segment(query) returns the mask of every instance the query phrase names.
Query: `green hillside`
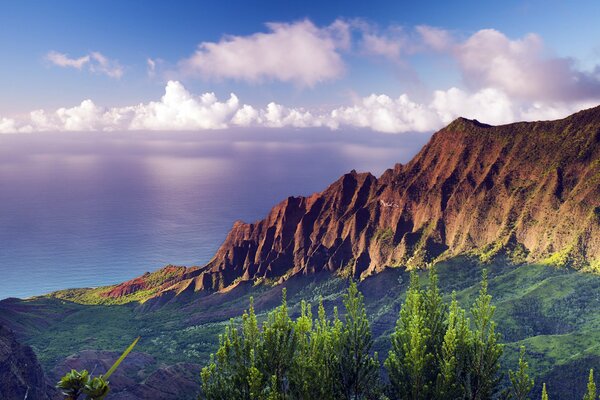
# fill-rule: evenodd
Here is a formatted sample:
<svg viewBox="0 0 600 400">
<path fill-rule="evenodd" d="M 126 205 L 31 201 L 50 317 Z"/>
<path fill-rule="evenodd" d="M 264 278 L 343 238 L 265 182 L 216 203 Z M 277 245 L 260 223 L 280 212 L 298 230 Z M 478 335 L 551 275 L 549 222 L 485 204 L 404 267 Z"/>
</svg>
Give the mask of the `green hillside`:
<svg viewBox="0 0 600 400">
<path fill-rule="evenodd" d="M 49 370 L 65 357 L 84 349 L 118 350 L 125 347 L 137 334 L 143 337 L 135 351 L 151 354 L 157 361 L 137 374 L 143 377 L 159 366 L 183 362 L 205 364 L 218 343 L 218 337 L 231 317 L 238 317 L 248 305 L 250 295 L 254 297 L 259 319 L 280 303 L 281 289 L 286 286 L 292 314 L 299 312 L 298 304 L 302 298 L 315 304 L 322 296 L 327 311 L 341 304 L 341 297 L 347 285 L 345 278 L 317 275 L 310 277 L 294 278 L 279 286 L 240 286 L 227 293 L 183 299 L 161 306 L 133 302 L 125 305 L 99 305 L 79 304 L 61 299 L 45 297 L 28 300 L 6 300 L 0 303 L 0 315 L 18 332 L 25 342 L 33 347 L 44 367 Z M 540 393 L 542 381 L 548 382 L 556 399 L 578 398 L 585 387 L 586 371 L 600 364 L 600 277 L 567 269 L 538 265 L 507 266 L 498 263 L 484 266 L 489 270 L 489 289 L 497 308 L 495 320 L 507 346 L 503 360 L 503 368 L 515 368 L 519 346 L 524 344 L 536 383 L 535 393 Z M 359 288 L 365 296 L 373 333 L 376 338 L 375 349 L 382 355 L 387 354 L 390 334 L 394 326 L 409 280 L 408 272 L 400 269 L 389 269 L 361 282 Z M 440 286 L 446 297 L 454 290 L 462 306 L 468 309 L 477 295 L 482 266 L 465 259 L 456 259 L 437 266 Z M 422 279 L 426 284 L 427 274 L 423 273 Z"/>
</svg>

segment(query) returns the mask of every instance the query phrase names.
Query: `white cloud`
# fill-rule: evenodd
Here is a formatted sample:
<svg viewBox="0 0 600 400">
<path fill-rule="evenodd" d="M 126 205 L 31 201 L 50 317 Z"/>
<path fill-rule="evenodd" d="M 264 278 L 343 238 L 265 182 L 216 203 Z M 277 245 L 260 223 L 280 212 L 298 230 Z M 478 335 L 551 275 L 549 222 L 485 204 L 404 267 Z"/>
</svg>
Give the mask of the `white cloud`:
<svg viewBox="0 0 600 400">
<path fill-rule="evenodd" d="M 239 100 L 233 93 L 226 102 L 219 102 L 214 93 L 205 93 L 198 97 L 191 95 L 180 82 L 171 81 L 166 85 L 165 94 L 159 102 L 153 102 L 139 105 L 127 110 L 133 112 L 133 117 L 127 129 L 136 130 L 182 130 L 205 129 L 217 129 L 226 128 L 229 122 L 239 107 Z"/>
<path fill-rule="evenodd" d="M 593 106 L 591 102 L 533 102 L 515 101 L 504 92 L 495 88 L 485 88 L 472 93 L 456 88 L 434 91 L 429 101 L 418 103 L 405 94 L 395 98 L 382 94 L 373 94 L 357 100 L 351 105 L 316 111 L 302 108 L 292 108 L 272 102 L 261 108 L 241 103 L 235 94 L 231 94 L 227 100 L 221 102 L 214 93 L 205 93 L 199 96 L 191 94 L 179 81 L 169 81 L 160 100 L 131 106 L 107 108 L 98 106 L 88 99 L 73 107 L 64 107 L 52 112 L 41 110 L 32 111 L 26 118 L 0 118 L 0 133 L 62 131 L 193 130 L 224 129 L 230 127 L 264 127 L 273 128 L 292 127 L 296 128 L 327 127 L 331 129 L 353 128 L 364 128 L 386 133 L 429 132 L 439 129 L 459 116 L 477 119 L 485 123 L 500 124 L 523 120 L 552 119 L 564 117 L 575 111 Z"/>
<path fill-rule="evenodd" d="M 124 72 L 123 68 L 117 61 L 109 59 L 99 52 L 93 52 L 78 58 L 70 58 L 67 54 L 51 51 L 45 56 L 46 60 L 57 66 L 67 68 L 75 68 L 80 70 L 87 65 L 88 70 L 92 72 L 106 75 L 113 78 L 120 78 Z"/>
<path fill-rule="evenodd" d="M 337 49 L 347 48 L 350 38 L 347 24 L 338 21 L 326 28 L 318 28 L 309 20 L 292 23 L 267 23 L 268 33 L 257 33 L 247 36 L 226 36 L 218 42 L 203 42 L 191 57 L 182 61 L 180 65 L 183 72 L 188 74 L 217 79 L 228 78 L 253 82 L 259 82 L 267 80 L 276 80 L 286 82 L 293 82 L 301 86 L 313 86 L 319 82 L 335 79 L 341 76 L 344 71 L 344 63 Z"/>
<path fill-rule="evenodd" d="M 386 95 L 378 95 L 372 94 L 353 106 L 337 108 L 331 112 L 326 125 L 336 129 L 340 126 L 350 126 L 367 128 L 386 133 L 419 132 L 432 131 L 440 126 L 439 117 L 427 105 L 414 103 L 405 93 L 395 100 Z"/>
<path fill-rule="evenodd" d="M 400 58 L 402 47 L 402 42 L 399 37 L 391 37 L 369 33 L 364 33 L 362 40 L 362 44 L 365 54 L 378 55 L 394 60 Z"/>
<path fill-rule="evenodd" d="M 46 59 L 55 65 L 62 67 L 70 67 L 80 69 L 91 60 L 89 55 L 83 56 L 79 58 L 69 58 L 67 54 L 60 53 L 55 51 L 51 51 L 46 55 Z"/>
<path fill-rule="evenodd" d="M 486 88 L 472 94 L 466 92 L 454 87 L 444 91 L 438 90 L 434 92 L 433 99 L 430 106 L 437 114 L 443 123 L 448 123 L 459 116 L 477 120 L 491 124 L 501 124 L 514 122 L 517 112 L 513 103 L 505 93 L 493 88 Z"/>
<path fill-rule="evenodd" d="M 535 102 L 557 102 L 580 101 L 600 98 L 600 78 L 596 72 L 587 72 L 578 69 L 573 59 L 552 55 L 545 46 L 541 37 L 535 34 L 529 34 L 519 39 L 512 40 L 502 33 L 493 29 L 480 30 L 462 42 L 445 30 L 426 26 L 416 27 L 424 44 L 432 50 L 448 53 L 457 61 L 465 82 L 471 90 L 480 90 L 484 88 L 492 88 L 500 90 L 514 100 L 525 100 Z"/>
<path fill-rule="evenodd" d="M 424 25 L 420 25 L 415 28 L 417 32 L 420 36 L 423 43 L 426 47 L 430 48 L 437 51 L 443 51 L 449 48 L 454 44 L 454 40 L 449 32 L 445 30 L 434 27 Z"/>
<path fill-rule="evenodd" d="M 4 117 L 0 118 L 0 133 L 17 133 L 18 131 L 17 125 L 15 120 L 10 118 L 2 118 Z"/>
<path fill-rule="evenodd" d="M 108 76 L 114 78 L 120 78 L 123 74 L 123 67 L 119 65 L 119 63 L 113 60 L 110 60 L 100 53 L 98 52 L 92 52 L 90 55 L 91 59 L 95 61 L 90 63 L 90 70 L 93 72 L 97 72 Z"/>
</svg>

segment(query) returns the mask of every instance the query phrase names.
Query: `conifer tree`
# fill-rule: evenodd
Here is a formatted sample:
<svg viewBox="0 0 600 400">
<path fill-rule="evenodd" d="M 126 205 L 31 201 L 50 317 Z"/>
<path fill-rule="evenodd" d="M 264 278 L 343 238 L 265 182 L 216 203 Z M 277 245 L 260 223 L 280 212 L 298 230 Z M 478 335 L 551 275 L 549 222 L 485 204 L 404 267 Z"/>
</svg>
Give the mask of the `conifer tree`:
<svg viewBox="0 0 600 400">
<path fill-rule="evenodd" d="M 595 381 L 594 380 L 594 376 L 593 369 L 590 369 L 588 382 L 586 394 L 584 395 L 583 400 L 597 400 L 596 387 Z"/>
<path fill-rule="evenodd" d="M 371 350 L 373 343 L 369 322 L 367 317 L 362 294 L 358 291 L 356 283 L 352 281 L 344 298 L 344 304 L 346 313 L 344 326 L 339 334 L 338 354 L 339 358 L 338 375 L 342 398 L 347 399 L 364 399 L 374 395 L 378 388 L 379 370 L 379 363 L 377 359 L 377 354 L 371 357 Z"/>
<path fill-rule="evenodd" d="M 497 390 L 500 379 L 499 373 L 500 365 L 499 360 L 503 351 L 503 346 L 499 343 L 500 335 L 495 332 L 495 324 L 493 318 L 495 307 L 491 305 L 491 296 L 488 292 L 487 270 L 484 271 L 479 295 L 472 307 L 471 312 L 473 318 L 474 330 L 473 335 L 471 373 L 471 385 L 469 397 L 473 400 L 480 400 L 491 399 Z"/>
<path fill-rule="evenodd" d="M 310 305 L 303 300 L 301 303 L 301 314 L 294 323 L 294 329 L 297 340 L 297 353 L 293 359 L 290 376 L 290 386 L 292 397 L 302 399 L 307 398 L 318 389 L 318 383 L 313 380 L 316 370 L 316 361 L 313 357 L 311 342 L 311 333 L 313 329 L 313 325 L 312 314 Z"/>
<path fill-rule="evenodd" d="M 290 388 L 289 374 L 294 360 L 297 344 L 297 339 L 292 321 L 289 317 L 286 298 L 286 291 L 284 288 L 282 303 L 274 312 L 269 313 L 262 330 L 263 342 L 259 361 L 265 375 L 270 378 L 269 389 L 273 396 L 280 396 L 284 398 L 289 394 Z"/>
<path fill-rule="evenodd" d="M 249 311 L 243 314 L 241 332 L 231 319 L 229 326 L 225 328 L 225 333 L 219 337 L 219 348 L 216 354 L 211 356 L 210 364 L 202 369 L 201 373 L 203 394 L 208 399 L 258 399 L 260 395 L 260 389 L 263 385 L 263 377 L 257 366 L 256 354 L 260 351 L 259 334 L 258 325 L 254 311 L 253 302 L 251 298 Z"/>
<path fill-rule="evenodd" d="M 427 398 L 430 388 L 427 381 L 428 375 L 426 369 L 433 359 L 433 355 L 428 350 L 427 345 L 429 340 L 430 332 L 426 324 L 424 300 L 424 295 L 420 285 L 418 276 L 414 271 L 411 275 L 411 280 L 405 302 L 402 306 L 395 330 L 391 337 L 391 349 L 385 362 L 385 366 L 388 372 L 390 383 L 389 396 L 394 399 L 407 399 L 418 400 Z"/>
<path fill-rule="evenodd" d="M 427 289 L 423 294 L 423 304 L 425 315 L 425 326 L 429 333 L 426 341 L 427 351 L 431 356 L 426 366 L 426 384 L 430 393 L 434 389 L 437 378 L 439 374 L 442 361 L 442 349 L 447 328 L 447 322 L 448 308 L 443 299 L 439 290 L 437 273 L 435 267 L 431 266 L 429 270 L 429 284 Z"/>
<path fill-rule="evenodd" d="M 525 347 L 521 345 L 518 363 L 519 367 L 516 373 L 509 369 L 509 378 L 511 383 L 511 387 L 509 393 L 509 398 L 517 400 L 528 400 L 528 397 L 534 385 L 534 380 L 529 377 L 528 372 L 529 367 L 527 362 L 525 359 Z"/>
<path fill-rule="evenodd" d="M 546 383 L 543 383 L 542 391 L 541 396 L 541 400 L 549 400 L 548 393 L 547 395 Z"/>
<path fill-rule="evenodd" d="M 459 307 L 456 298 L 456 294 L 452 292 L 452 297 L 447 318 L 447 326 L 441 351 L 440 370 L 437 381 L 436 398 L 441 399 L 461 399 L 467 397 L 466 389 L 469 381 L 469 368 L 471 345 L 471 332 L 469 326 L 469 321 L 465 315 L 465 311 Z"/>
<path fill-rule="evenodd" d="M 337 309 L 334 310 L 335 317 L 334 322 L 338 326 L 335 326 L 327 319 L 322 299 L 319 304 L 317 319 L 314 322 L 313 329 L 310 336 L 310 355 L 314 364 L 312 376 L 310 377 L 311 399 L 332 399 L 336 398 L 336 389 L 339 385 L 337 381 L 337 371 L 339 371 L 339 361 L 334 349 L 339 348 L 338 341 L 340 335 L 336 333 L 340 329 L 339 324 L 341 323 L 337 317 Z"/>
</svg>

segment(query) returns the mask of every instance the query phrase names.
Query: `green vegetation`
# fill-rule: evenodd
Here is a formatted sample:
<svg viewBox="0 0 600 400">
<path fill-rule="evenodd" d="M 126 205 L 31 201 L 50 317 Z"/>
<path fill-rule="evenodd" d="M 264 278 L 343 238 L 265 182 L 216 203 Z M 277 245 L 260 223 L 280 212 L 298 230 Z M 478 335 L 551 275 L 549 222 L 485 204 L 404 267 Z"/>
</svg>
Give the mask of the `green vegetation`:
<svg viewBox="0 0 600 400">
<path fill-rule="evenodd" d="M 232 321 L 221 336 L 219 349 L 201 373 L 203 397 L 209 399 L 284 399 L 292 398 L 305 399 L 316 397 L 322 399 L 357 399 L 376 394 L 379 366 L 375 356 L 370 356 L 372 340 L 362 296 L 358 291 L 355 284 L 351 285 L 344 299 L 346 315 L 344 323 L 339 319 L 336 312 L 333 320 L 327 319 L 322 302 L 319 307 L 318 318 L 313 321 L 310 305 L 302 301 L 300 315 L 295 321 L 290 319 L 284 291 L 283 303 L 270 313 L 260 330 L 252 301 L 248 312 L 244 313 L 240 328 Z"/>
<path fill-rule="evenodd" d="M 595 385 L 593 369 L 591 369 L 589 373 L 589 376 L 587 388 L 586 392 L 583 398 L 583 400 L 595 400 L 597 399 L 596 392 L 596 385 Z"/>
<path fill-rule="evenodd" d="M 127 339 L 140 335 L 144 338 L 136 347 L 136 351 L 150 354 L 155 360 L 132 378 L 142 379 L 160 366 L 185 362 L 205 365 L 218 349 L 218 337 L 230 323 L 231 316 L 238 325 L 251 296 L 255 298 L 255 312 L 259 321 L 266 320 L 269 312 L 278 305 L 282 286 L 287 287 L 287 305 L 290 315 L 294 317 L 301 313 L 301 299 L 315 305 L 322 299 L 326 315 L 333 315 L 333 308 L 338 307 L 343 321 L 343 295 L 347 288 L 347 280 L 340 277 L 309 276 L 292 278 L 280 286 L 272 286 L 244 284 L 230 293 L 198 297 L 191 304 L 189 298 L 158 306 L 151 303 L 116 305 L 84 305 L 49 297 L 0 303 L 0 319 L 18 332 L 22 341 L 32 346 L 47 372 L 66 357 L 84 349 L 119 351 L 129 345 Z M 510 266 L 502 263 L 487 264 L 489 294 L 493 296 L 495 309 L 494 320 L 501 322 L 496 328 L 505 346 L 501 361 L 503 381 L 499 384 L 504 388 L 510 384 L 507 373 L 510 366 L 516 370 L 521 346 L 526 346 L 530 377 L 535 380 L 532 399 L 539 399 L 543 382 L 547 382 L 549 395 L 554 399 L 580 399 L 586 383 L 579 378 L 600 364 L 600 298 L 594 294 L 600 291 L 600 276 L 592 274 L 583 274 L 572 270 L 541 265 Z M 373 350 L 386 357 L 391 347 L 390 340 L 409 285 L 410 277 L 406 270 L 393 268 L 372 276 L 358 284 L 372 331 Z M 477 261 L 461 258 L 438 264 L 439 290 L 444 302 L 451 305 L 453 291 L 457 308 L 466 308 L 464 317 L 473 321 L 469 308 L 479 295 L 481 268 Z M 427 287 L 430 278 L 427 273 L 418 272 L 421 286 Z"/>
<path fill-rule="evenodd" d="M 519 368 L 517 372 L 509 371 L 509 376 L 511 384 L 511 387 L 508 392 L 506 397 L 510 399 L 521 400 L 527 400 L 530 393 L 534 386 L 534 381 L 528 374 L 529 365 L 525 359 L 525 348 L 523 345 L 520 349 L 519 360 L 518 364 Z M 542 391 L 542 399 L 544 396 L 548 397 L 545 384 L 544 383 Z"/>
<path fill-rule="evenodd" d="M 387 227 L 389 228 L 381 229 L 377 230 L 373 239 L 377 242 L 385 245 L 390 246 L 393 244 L 394 231 L 391 228 Z"/>
<path fill-rule="evenodd" d="M 321 300 L 317 318 L 313 319 L 310 304 L 302 301 L 299 315 L 294 321 L 289 315 L 285 290 L 281 305 L 269 313 L 261 328 L 251 299 L 249 311 L 244 312 L 240 325 L 232 319 L 219 339 L 219 348 L 202 372 L 202 398 L 209 400 L 226 399 L 254 400 L 287 399 L 393 399 L 464 399 L 479 400 L 496 398 L 501 386 L 500 359 L 503 350 L 493 319 L 495 308 L 491 303 L 485 269 L 478 296 L 471 309 L 472 323 L 453 295 L 449 305 L 441 297 L 436 272 L 432 269 L 429 275 L 429 284 L 426 290 L 421 288 L 418 275 L 414 272 L 391 339 L 392 345 L 384 365 L 389 382 L 384 382 L 379 375 L 378 353 L 372 351 L 371 331 L 362 295 L 352 281 L 343 299 L 345 318 L 341 321 L 335 307 L 332 320 L 328 318 Z M 527 400 L 534 386 L 534 380 L 529 377 L 529 367 L 525 357 L 525 348 L 521 346 L 517 372 L 509 371 L 510 384 L 503 394 L 504 399 Z M 591 372 L 588 392 L 596 399 Z M 544 386 L 542 396 L 548 397 Z"/>
</svg>

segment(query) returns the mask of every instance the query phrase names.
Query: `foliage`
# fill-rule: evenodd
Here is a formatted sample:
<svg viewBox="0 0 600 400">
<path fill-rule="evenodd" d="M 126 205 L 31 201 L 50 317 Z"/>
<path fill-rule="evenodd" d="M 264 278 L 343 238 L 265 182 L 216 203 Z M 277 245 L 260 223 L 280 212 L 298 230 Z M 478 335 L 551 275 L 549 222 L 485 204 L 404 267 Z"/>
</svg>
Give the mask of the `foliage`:
<svg viewBox="0 0 600 400">
<path fill-rule="evenodd" d="M 596 400 L 597 398 L 596 389 L 596 385 L 594 381 L 594 373 L 592 368 L 589 373 L 588 383 L 587 386 L 587 390 L 583 398 L 583 400 Z"/>
<path fill-rule="evenodd" d="M 109 383 L 107 380 L 136 345 L 140 338 L 139 336 L 132 343 L 122 354 L 109 369 L 105 375 L 101 375 L 97 377 L 91 377 L 87 370 L 78 371 L 72 370 L 63 376 L 57 384 L 57 388 L 61 390 L 66 400 L 77 400 L 81 395 L 85 395 L 87 400 L 101 400 L 105 398 L 109 391 Z"/>
<path fill-rule="evenodd" d="M 480 293 L 471 310 L 474 322 L 472 331 L 464 310 L 460 309 L 454 294 L 449 306 L 444 303 L 439 292 L 437 275 L 433 267 L 430 271 L 428 290 L 421 289 L 417 274 L 413 272 L 411 276 L 411 282 L 394 332 L 391 338 L 392 346 L 385 364 L 390 380 L 388 395 L 394 399 L 440 399 L 451 398 L 484 399 L 491 398 L 498 389 L 500 382 L 499 372 L 502 350 L 493 320 L 494 308 L 491 304 L 491 297 L 487 292 L 487 276 L 484 270 Z"/>
<path fill-rule="evenodd" d="M 499 342 L 500 338 L 500 334 L 495 331 L 496 324 L 493 320 L 495 310 L 495 306 L 490 305 L 492 297 L 488 292 L 487 270 L 484 270 L 479 295 L 471 309 L 474 329 L 472 342 L 471 381 L 470 399 L 487 399 L 492 398 L 498 388 L 500 381 L 500 377 L 499 373 L 500 365 L 499 361 L 503 351 L 503 347 Z"/>
<path fill-rule="evenodd" d="M 320 302 L 317 319 L 313 319 L 310 305 L 302 301 L 300 315 L 294 321 L 289 316 L 285 290 L 281 305 L 269 314 L 260 329 L 252 302 L 249 309 L 243 316 L 241 327 L 237 327 L 233 319 L 220 337 L 219 348 L 209 363 L 201 372 L 203 399 L 313 399 L 369 399 L 376 394 L 379 375 L 379 365 L 375 355 L 371 356 L 372 338 L 362 296 L 352 281 L 344 298 L 346 316 L 344 321 L 340 320 L 335 310 L 333 319 L 328 319 L 322 302 Z"/>
<path fill-rule="evenodd" d="M 549 400 L 549 399 L 546 387 L 546 383 L 543 383 L 542 391 L 541 396 L 541 400 Z"/>
<path fill-rule="evenodd" d="M 362 294 L 358 290 L 356 284 L 352 281 L 344 298 L 344 304 L 346 312 L 345 325 L 338 324 L 340 334 L 339 339 L 336 343 L 334 357 L 340 359 L 336 374 L 342 398 L 347 399 L 359 399 L 373 396 L 378 389 L 379 365 L 377 353 L 371 356 L 373 341 L 369 323 L 367 317 Z"/>
<path fill-rule="evenodd" d="M 507 398 L 518 400 L 528 400 L 528 397 L 534 385 L 534 380 L 530 378 L 528 371 L 529 367 L 527 362 L 525 359 L 525 347 L 521 345 L 519 359 L 519 368 L 517 372 L 509 371 L 509 377 L 511 384 Z M 543 391 L 545 391 L 545 383 L 544 387 Z"/>
<path fill-rule="evenodd" d="M 251 295 L 262 305 L 281 287 L 256 286 L 249 290 L 223 295 L 214 293 L 199 307 L 182 307 L 186 302 L 173 302 L 157 307 L 150 303 L 143 305 L 83 305 L 48 297 L 0 302 L 0 319 L 21 333 L 22 341 L 33 348 L 46 371 L 50 371 L 61 360 L 84 349 L 116 350 L 129 346 L 127 338 L 143 334 L 145 340 L 137 344 L 136 349 L 152 356 L 157 361 L 130 378 L 146 377 L 159 367 L 180 362 L 206 364 L 218 346 L 218 335 L 222 334 L 232 315 L 238 325 Z M 543 381 L 547 382 L 551 397 L 563 399 L 581 399 L 586 384 L 576 379 L 600 363 L 600 297 L 588 295 L 600 289 L 600 276 L 536 264 L 514 266 L 493 263 L 485 266 L 489 272 L 489 291 L 494 297 L 495 312 L 494 319 L 500 322 L 496 331 L 501 332 L 505 345 L 501 366 L 517 366 L 520 345 L 524 345 L 532 356 L 529 360 L 530 374 L 536 381 L 533 398 L 541 393 Z M 389 337 L 392 332 L 408 287 L 409 273 L 400 268 L 385 270 L 359 283 L 372 328 L 373 350 L 387 356 L 391 344 Z M 446 303 L 451 303 L 453 291 L 459 307 L 467 308 L 465 318 L 473 320 L 467 307 L 477 299 L 482 269 L 475 259 L 460 258 L 437 264 L 440 290 Z M 294 277 L 287 282 L 289 315 L 299 315 L 301 298 L 315 305 L 323 298 L 323 306 L 330 317 L 336 304 L 340 309 L 340 318 L 343 319 L 342 295 L 347 287 L 347 280 L 333 276 L 326 277 Z M 269 307 L 257 309 L 257 320 L 264 321 Z M 509 384 L 506 368 L 501 371 L 504 379 L 501 385 L 506 388 Z M 418 271 L 422 285 L 427 286 L 427 273 Z M 575 388 L 566 382 L 576 382 Z"/>
</svg>

